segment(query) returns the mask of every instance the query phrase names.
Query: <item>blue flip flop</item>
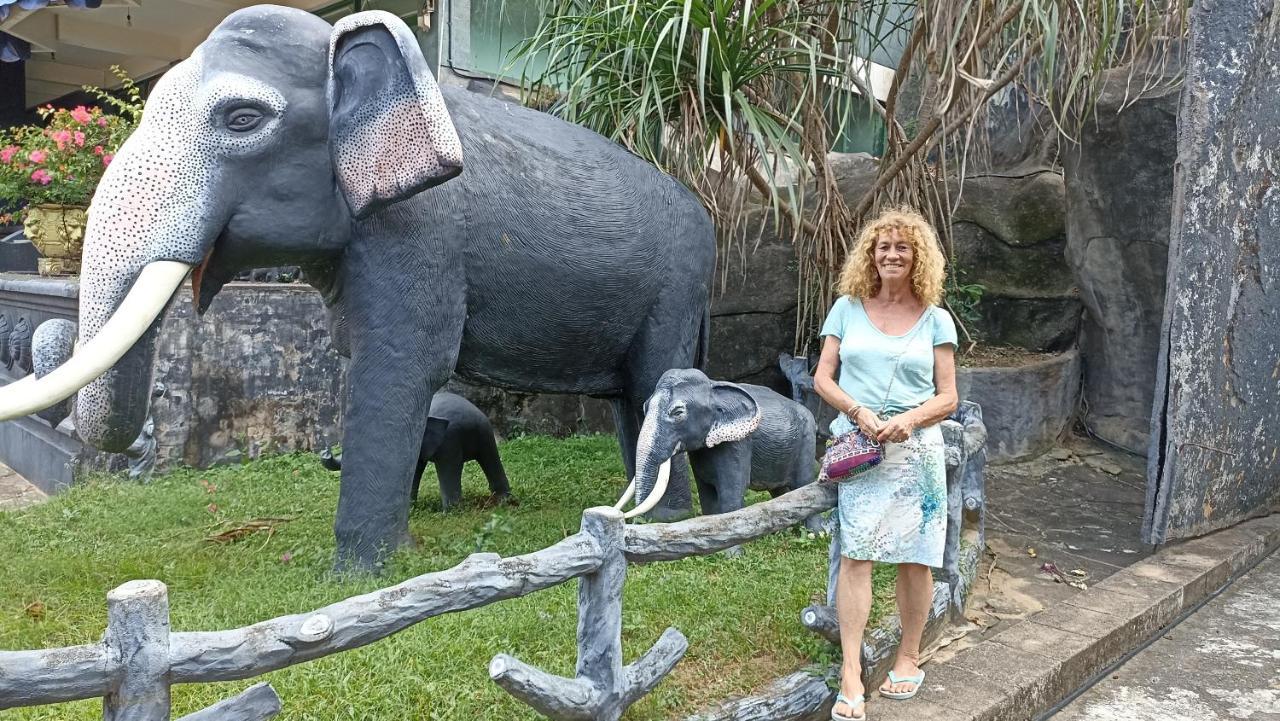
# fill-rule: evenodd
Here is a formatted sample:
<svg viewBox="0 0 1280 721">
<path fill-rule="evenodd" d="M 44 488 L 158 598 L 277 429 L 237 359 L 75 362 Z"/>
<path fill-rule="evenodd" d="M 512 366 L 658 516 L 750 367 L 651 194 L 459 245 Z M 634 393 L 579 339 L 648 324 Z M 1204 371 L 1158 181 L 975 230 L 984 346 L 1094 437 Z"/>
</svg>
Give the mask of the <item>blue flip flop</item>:
<svg viewBox="0 0 1280 721">
<path fill-rule="evenodd" d="M 849 706 L 856 711 L 860 708 L 865 706 L 865 697 L 861 695 L 857 696 L 856 699 L 851 699 L 843 694 L 838 692 L 836 699 L 835 704 L 843 703 Z M 833 705 L 831 716 L 832 721 L 866 721 L 866 717 L 865 712 L 857 716 L 845 716 L 837 713 Z"/>
<path fill-rule="evenodd" d="M 914 684 L 914 688 L 906 692 L 892 692 L 881 689 L 877 691 L 882 697 L 894 700 L 906 700 L 914 697 L 919 690 L 923 682 L 925 674 L 922 669 L 918 675 L 907 677 L 898 677 L 891 669 L 888 674 L 888 680 L 891 685 L 902 683 L 910 683 Z"/>
</svg>

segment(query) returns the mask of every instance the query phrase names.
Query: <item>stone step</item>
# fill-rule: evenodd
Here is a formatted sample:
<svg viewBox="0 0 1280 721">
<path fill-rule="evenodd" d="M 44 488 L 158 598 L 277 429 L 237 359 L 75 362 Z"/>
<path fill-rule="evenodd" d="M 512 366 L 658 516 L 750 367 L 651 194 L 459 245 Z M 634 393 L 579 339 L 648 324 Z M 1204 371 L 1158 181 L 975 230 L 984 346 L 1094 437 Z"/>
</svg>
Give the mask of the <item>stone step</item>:
<svg viewBox="0 0 1280 721">
<path fill-rule="evenodd" d="M 45 494 L 52 494 L 72 484 L 77 470 L 85 459 L 95 454 L 77 439 L 66 433 L 50 427 L 42 421 L 33 417 L 25 417 L 17 420 L 0 423 L 0 457 L 6 465 Z"/>
<path fill-rule="evenodd" d="M 0 464 L 0 511 L 16 510 L 41 503 L 47 500 L 48 496 L 30 483 L 20 475 L 7 466 Z"/>
</svg>

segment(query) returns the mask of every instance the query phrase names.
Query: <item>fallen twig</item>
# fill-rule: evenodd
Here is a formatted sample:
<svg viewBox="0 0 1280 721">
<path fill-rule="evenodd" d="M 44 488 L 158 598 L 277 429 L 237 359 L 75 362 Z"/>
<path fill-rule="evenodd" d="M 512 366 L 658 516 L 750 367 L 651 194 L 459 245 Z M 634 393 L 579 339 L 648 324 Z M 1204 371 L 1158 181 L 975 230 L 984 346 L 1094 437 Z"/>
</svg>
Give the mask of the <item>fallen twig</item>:
<svg viewBox="0 0 1280 721">
<path fill-rule="evenodd" d="M 247 521 L 217 533 L 206 536 L 204 540 L 211 543 L 224 544 L 235 542 L 255 533 L 266 531 L 268 535 L 263 547 L 280 526 L 295 519 L 295 517 L 278 517 L 276 518 L 258 518 Z M 225 525 L 230 522 L 224 522 L 217 525 Z"/>
</svg>

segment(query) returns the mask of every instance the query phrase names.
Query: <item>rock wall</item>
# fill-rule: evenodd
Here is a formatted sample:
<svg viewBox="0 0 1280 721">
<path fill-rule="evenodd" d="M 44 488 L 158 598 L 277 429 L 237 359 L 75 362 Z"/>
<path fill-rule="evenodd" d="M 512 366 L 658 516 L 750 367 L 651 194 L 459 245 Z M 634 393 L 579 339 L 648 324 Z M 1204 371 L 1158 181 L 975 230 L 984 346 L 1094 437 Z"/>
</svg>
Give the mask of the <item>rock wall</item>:
<svg viewBox="0 0 1280 721">
<path fill-rule="evenodd" d="M 189 290 L 181 289 L 165 316 L 157 347 L 155 379 L 160 389 L 152 405 L 157 445 L 157 467 L 180 463 L 198 467 L 255 457 L 263 453 L 319 449 L 323 444 L 340 442 L 344 375 L 338 355 L 329 348 L 328 317 L 318 292 L 303 284 L 231 283 L 220 292 L 202 319 L 194 316 Z"/>
<path fill-rule="evenodd" d="M 1147 450 L 1160 331 L 1164 308 L 1180 86 L 1167 87 L 1147 94 L 1120 112 L 1125 99 L 1127 70 L 1111 71 L 1097 104 L 1096 118 L 1085 126 L 1080 143 L 1073 146 L 1064 159 L 1068 206 L 1067 257 L 1087 311 L 1081 335 L 1084 382 L 1084 422 L 1091 432 L 1106 441 L 1141 455 Z"/>
<path fill-rule="evenodd" d="M 1275 98 L 1280 82 L 1280 9 L 1273 0 L 1203 0 L 1193 6 L 1185 85 L 1178 116 L 1177 160 L 1173 188 L 1170 276 L 1157 378 L 1150 478 L 1144 541 L 1156 543 L 1200 535 L 1280 508 L 1280 392 L 1280 199 L 1276 175 L 1280 170 L 1280 105 Z"/>
<path fill-rule="evenodd" d="M 952 242 L 961 282 L 986 286 L 979 308 L 980 319 L 971 330 L 985 344 L 1013 346 L 1041 352 L 1064 350 L 1074 346 L 1080 322 L 1081 302 L 1065 256 L 1067 233 L 1066 193 L 1061 173 L 1051 169 L 1031 168 L 997 173 L 989 173 L 965 179 L 959 204 L 953 215 Z"/>
</svg>

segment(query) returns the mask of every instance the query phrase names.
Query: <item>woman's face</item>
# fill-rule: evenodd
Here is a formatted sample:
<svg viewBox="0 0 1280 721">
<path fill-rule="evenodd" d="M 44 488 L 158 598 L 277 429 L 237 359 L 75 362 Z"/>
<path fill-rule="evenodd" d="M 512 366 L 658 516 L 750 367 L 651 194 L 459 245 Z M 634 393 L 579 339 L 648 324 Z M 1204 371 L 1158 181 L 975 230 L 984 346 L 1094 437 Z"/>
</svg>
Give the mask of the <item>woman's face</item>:
<svg viewBox="0 0 1280 721">
<path fill-rule="evenodd" d="M 909 240 L 902 235 L 898 229 L 889 229 L 880 234 L 874 247 L 874 262 L 882 283 L 887 282 L 904 281 L 909 282 L 914 259 L 913 248 Z"/>
</svg>

